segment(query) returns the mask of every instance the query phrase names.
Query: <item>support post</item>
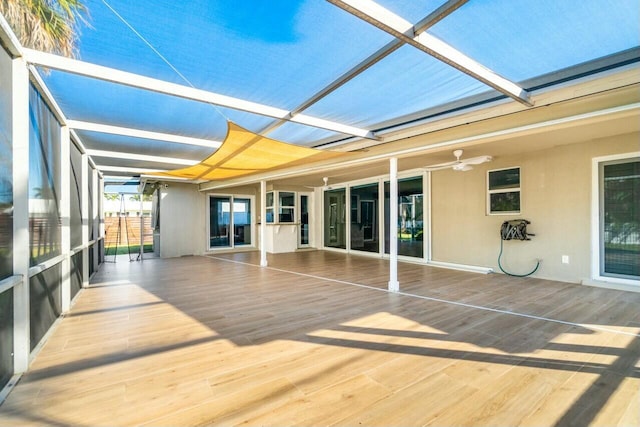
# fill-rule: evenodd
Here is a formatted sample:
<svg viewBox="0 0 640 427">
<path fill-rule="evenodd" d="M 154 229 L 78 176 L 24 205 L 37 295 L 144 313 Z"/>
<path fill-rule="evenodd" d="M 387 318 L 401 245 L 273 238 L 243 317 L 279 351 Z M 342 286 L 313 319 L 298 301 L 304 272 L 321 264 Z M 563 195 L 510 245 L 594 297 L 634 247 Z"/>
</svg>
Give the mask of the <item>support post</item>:
<svg viewBox="0 0 640 427">
<path fill-rule="evenodd" d="M 27 371 L 29 363 L 30 347 L 30 311 L 29 288 L 30 245 L 29 236 L 29 94 L 29 78 L 27 65 L 22 58 L 12 60 L 12 124 L 13 168 L 13 273 L 22 277 L 21 282 L 14 287 L 14 373 L 19 374 Z"/>
<path fill-rule="evenodd" d="M 390 231 L 389 235 L 390 245 L 390 273 L 388 285 L 388 290 L 391 292 L 398 292 L 399 290 L 398 274 L 397 270 L 398 262 L 398 188 L 397 165 L 397 158 L 393 157 L 390 160 Z"/>
<path fill-rule="evenodd" d="M 94 255 L 92 260 L 93 264 L 93 272 L 97 271 L 99 267 L 99 263 L 98 234 L 99 226 L 96 226 L 96 221 L 98 220 L 99 204 L 99 175 L 98 170 L 91 168 L 90 174 L 91 172 L 93 174 L 92 185 L 92 212 L 90 212 L 91 218 L 91 226 L 93 230 L 94 240 L 97 243 L 94 243 Z"/>
<path fill-rule="evenodd" d="M 260 184 L 260 266 L 265 267 L 268 265 L 266 251 L 266 185 L 266 181 L 261 179 Z"/>
<path fill-rule="evenodd" d="M 89 250 L 88 246 L 89 238 L 89 219 L 90 215 L 89 210 L 89 193 L 88 189 L 89 171 L 88 155 L 84 154 L 83 153 L 81 163 L 81 174 L 82 178 L 81 195 L 82 230 L 82 254 L 82 286 L 86 288 L 89 284 Z"/>
<path fill-rule="evenodd" d="M 144 228 L 143 207 L 144 185 L 142 185 L 140 191 L 140 202 L 139 209 L 140 231 L 140 240 L 139 255 L 140 261 L 143 261 L 144 253 Z"/>
<path fill-rule="evenodd" d="M 61 179 L 60 204 L 61 226 L 61 252 L 64 256 L 61 266 L 61 307 L 62 313 L 66 313 L 70 309 L 71 297 L 71 262 L 70 253 L 71 249 L 70 214 L 71 212 L 70 205 L 70 135 L 68 126 L 61 126 Z"/>
</svg>

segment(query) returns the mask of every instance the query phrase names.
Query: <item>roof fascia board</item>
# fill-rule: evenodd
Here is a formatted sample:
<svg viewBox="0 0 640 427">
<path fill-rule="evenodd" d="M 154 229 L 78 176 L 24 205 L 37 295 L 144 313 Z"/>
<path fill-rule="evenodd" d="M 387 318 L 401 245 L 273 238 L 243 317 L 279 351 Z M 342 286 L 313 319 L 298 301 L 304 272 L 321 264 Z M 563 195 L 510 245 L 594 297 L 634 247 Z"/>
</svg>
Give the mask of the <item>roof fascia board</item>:
<svg viewBox="0 0 640 427">
<path fill-rule="evenodd" d="M 515 83 L 501 76 L 439 39 L 425 32 L 416 35 L 415 29 L 412 24 L 370 0 L 328 0 L 329 2 L 380 29 L 468 75 L 480 81 L 526 106 L 534 106 L 527 91 Z"/>
<path fill-rule="evenodd" d="M 220 147 L 222 143 L 221 141 L 203 139 L 199 138 L 187 137 L 179 135 L 122 127 L 96 123 L 76 120 L 67 120 L 67 124 L 73 129 L 78 130 L 89 131 L 140 138 L 147 139 L 206 147 L 216 149 Z"/>
<path fill-rule="evenodd" d="M 462 111 L 454 110 L 447 113 L 434 115 L 420 120 L 391 128 L 386 131 L 378 131 L 384 142 L 391 142 L 457 126 L 494 118 L 528 110 L 519 104 L 509 103 L 504 98 L 487 104 L 480 104 Z M 593 75 L 536 91 L 534 95 L 538 107 L 543 107 L 617 89 L 626 86 L 640 83 L 640 64 L 631 64 L 619 69 L 606 71 L 597 76 Z M 372 147 L 371 141 L 364 141 L 360 140 L 358 146 L 351 145 L 352 149 L 362 148 L 365 143 Z"/>
<path fill-rule="evenodd" d="M 223 182 L 208 182 L 200 185 L 200 191 L 204 191 L 245 185 L 254 184 L 262 180 L 273 180 L 306 175 L 321 171 L 326 172 L 386 160 L 392 157 L 404 157 L 417 155 L 448 147 L 472 143 L 479 143 L 526 135 L 547 130 L 575 126 L 583 122 L 589 122 L 603 120 L 612 116 L 621 117 L 636 117 L 640 111 L 640 103 L 634 103 L 577 115 L 528 124 L 507 129 L 447 140 L 432 144 L 413 147 L 376 154 L 359 158 L 330 164 L 304 165 L 303 170 L 299 168 L 254 176 L 248 179 L 231 180 Z"/>
<path fill-rule="evenodd" d="M 29 63 L 70 73 L 98 79 L 106 81 L 183 98 L 207 103 L 260 115 L 307 124 L 309 125 L 365 138 L 374 138 L 373 134 L 368 130 L 315 118 L 311 120 L 307 117 L 297 118 L 286 110 L 236 98 L 166 81 L 73 59 L 25 48 L 24 53 L 25 58 Z"/>
<path fill-rule="evenodd" d="M 123 152 L 89 149 L 85 152 L 90 156 L 119 159 L 134 160 L 171 164 L 191 166 L 199 163 L 199 160 L 192 160 L 168 157 L 155 156 L 151 155 L 135 154 L 127 152 Z"/>
<path fill-rule="evenodd" d="M 403 41 L 396 38 L 369 56 L 302 103 L 292 111 L 293 116 L 307 109 L 351 80 L 404 45 Z M 414 28 L 416 34 L 423 32 L 456 10 L 469 0 L 448 0 L 439 7 L 433 12 L 419 22 Z M 265 127 L 260 133 L 267 134 L 281 126 L 285 122 L 282 120 L 278 120 Z"/>
<path fill-rule="evenodd" d="M 400 123 L 396 120 L 380 123 L 375 131 L 380 136 L 383 144 L 459 125 L 497 117 L 525 110 L 523 105 L 508 102 L 506 97 L 494 98 L 487 92 L 403 117 Z M 593 73 L 587 73 L 588 69 L 594 69 L 585 65 L 577 66 L 576 71 L 582 70 L 583 77 L 572 79 L 566 78 L 568 72 L 552 73 L 545 78 L 540 77 L 528 80 L 531 84 L 544 85 L 533 93 L 537 107 L 543 106 L 605 91 L 640 82 L 640 61 L 632 61 L 640 50 L 636 52 L 624 52 L 620 54 L 622 59 L 627 58 L 631 63 L 613 68 L 609 68 L 605 65 L 617 62 L 614 57 L 596 61 L 604 71 L 597 71 Z M 328 139 L 313 147 L 344 151 L 359 150 L 377 145 L 375 142 L 351 138 L 337 141 Z M 552 74 L 563 79 L 560 83 L 552 85 L 544 84 L 553 80 Z"/>
</svg>

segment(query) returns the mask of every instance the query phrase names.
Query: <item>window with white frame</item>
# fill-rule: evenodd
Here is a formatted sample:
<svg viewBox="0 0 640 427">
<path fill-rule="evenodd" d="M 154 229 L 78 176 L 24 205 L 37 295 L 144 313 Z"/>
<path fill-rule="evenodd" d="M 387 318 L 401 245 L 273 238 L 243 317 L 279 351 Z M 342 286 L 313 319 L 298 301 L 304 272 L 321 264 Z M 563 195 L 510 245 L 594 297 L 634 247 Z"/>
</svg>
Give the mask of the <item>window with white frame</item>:
<svg viewBox="0 0 640 427">
<path fill-rule="evenodd" d="M 272 192 L 267 192 L 266 195 L 266 222 L 269 223 L 273 223 L 274 221 L 274 193 Z"/>
<path fill-rule="evenodd" d="M 491 215 L 502 214 L 520 214 L 521 205 L 520 166 L 510 168 L 488 171 L 487 182 L 487 213 Z"/>
<path fill-rule="evenodd" d="M 278 221 L 281 223 L 291 223 L 295 221 L 295 193 L 291 192 L 278 192 Z"/>
</svg>

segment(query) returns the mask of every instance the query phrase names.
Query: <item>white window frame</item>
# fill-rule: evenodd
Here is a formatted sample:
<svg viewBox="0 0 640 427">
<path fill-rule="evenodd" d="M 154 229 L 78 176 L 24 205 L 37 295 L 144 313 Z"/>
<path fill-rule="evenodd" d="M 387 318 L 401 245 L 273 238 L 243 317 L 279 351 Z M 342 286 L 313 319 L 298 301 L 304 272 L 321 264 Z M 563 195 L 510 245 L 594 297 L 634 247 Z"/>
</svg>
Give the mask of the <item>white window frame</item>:
<svg viewBox="0 0 640 427">
<path fill-rule="evenodd" d="M 266 193 L 265 204 L 265 212 L 266 216 L 265 219 L 266 223 L 270 224 L 275 223 L 276 216 L 275 215 L 276 195 L 277 191 L 270 191 Z M 269 194 L 271 194 L 271 204 L 269 204 Z M 270 218 L 269 213 L 272 213 Z M 268 219 L 271 218 L 271 220 Z"/>
<path fill-rule="evenodd" d="M 297 208 L 296 210 L 297 200 L 297 192 L 293 191 L 288 191 L 284 190 L 275 192 L 277 196 L 274 200 L 277 206 L 277 223 L 284 224 L 292 224 L 296 223 L 296 216 Z M 287 193 L 292 195 L 293 205 L 285 205 L 281 204 L 281 193 Z M 291 209 L 291 219 L 288 221 L 281 221 L 280 216 L 282 214 L 281 209 Z"/>
<path fill-rule="evenodd" d="M 636 287 L 640 287 L 640 280 L 629 279 L 605 275 L 602 275 L 601 240 L 602 242 L 601 227 L 601 191 L 600 168 L 601 164 L 623 160 L 630 160 L 640 156 L 640 151 L 592 158 L 592 186 L 591 209 L 591 264 L 592 268 L 591 275 L 592 280 L 600 282 L 622 285 L 628 285 Z"/>
<path fill-rule="evenodd" d="M 486 177 L 486 187 L 487 191 L 486 204 L 486 214 L 491 216 L 500 215 L 519 215 L 523 211 L 522 204 L 523 206 L 522 191 L 522 168 L 519 166 L 513 166 L 504 168 L 488 170 Z M 519 169 L 519 183 L 518 187 L 490 190 L 490 174 L 493 172 L 498 172 L 512 169 Z M 491 194 L 508 193 L 512 193 L 514 192 L 519 193 L 519 210 L 515 211 L 497 211 L 495 212 L 491 211 Z"/>
</svg>

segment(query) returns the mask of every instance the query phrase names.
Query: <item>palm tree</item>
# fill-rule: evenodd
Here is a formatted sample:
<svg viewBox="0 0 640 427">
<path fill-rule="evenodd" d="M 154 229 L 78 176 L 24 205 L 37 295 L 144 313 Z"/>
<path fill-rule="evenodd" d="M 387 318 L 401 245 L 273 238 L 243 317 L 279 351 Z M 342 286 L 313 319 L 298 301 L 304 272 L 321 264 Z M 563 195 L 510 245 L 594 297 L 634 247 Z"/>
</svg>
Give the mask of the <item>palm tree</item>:
<svg viewBox="0 0 640 427">
<path fill-rule="evenodd" d="M 75 57 L 77 50 L 78 23 L 86 22 L 85 17 L 87 10 L 80 0 L 0 0 L 0 10 L 15 33 L 23 46 L 42 51 L 59 54 L 70 57 Z"/>
</svg>

